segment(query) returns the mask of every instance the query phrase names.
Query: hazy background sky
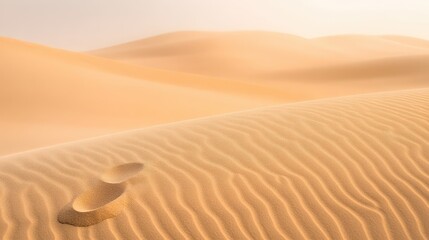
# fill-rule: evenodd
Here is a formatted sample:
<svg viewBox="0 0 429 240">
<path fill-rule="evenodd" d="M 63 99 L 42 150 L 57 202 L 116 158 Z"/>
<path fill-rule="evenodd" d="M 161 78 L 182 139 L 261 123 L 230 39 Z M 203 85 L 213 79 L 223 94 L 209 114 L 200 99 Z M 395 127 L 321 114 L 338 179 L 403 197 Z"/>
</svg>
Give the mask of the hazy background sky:
<svg viewBox="0 0 429 240">
<path fill-rule="evenodd" d="M 363 34 L 392 34 L 409 35 L 429 39 L 429 0 L 290 0 L 0 0 L 0 35 L 72 50 L 87 50 L 124 42 L 166 32 L 185 30 L 260 30 L 284 32 L 309 37 L 325 35 L 354 33 Z"/>
</svg>

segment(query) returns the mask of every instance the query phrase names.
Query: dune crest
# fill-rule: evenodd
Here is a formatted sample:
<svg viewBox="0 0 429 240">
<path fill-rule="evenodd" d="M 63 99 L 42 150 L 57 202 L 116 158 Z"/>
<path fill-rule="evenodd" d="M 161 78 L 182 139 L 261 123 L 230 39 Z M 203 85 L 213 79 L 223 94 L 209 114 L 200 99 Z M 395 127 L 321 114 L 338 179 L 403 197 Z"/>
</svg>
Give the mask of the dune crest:
<svg viewBox="0 0 429 240">
<path fill-rule="evenodd" d="M 90 54 L 142 66 L 147 66 L 177 71 L 231 79 L 239 79 L 259 81 L 265 81 L 271 79 L 266 76 L 272 72 L 305 69 L 310 72 L 313 67 L 333 66 L 340 64 L 368 61 L 378 59 L 418 55 L 429 55 L 429 41 L 427 40 L 396 36 L 342 35 L 308 39 L 288 34 L 269 32 L 175 32 L 93 51 Z"/>
<path fill-rule="evenodd" d="M 286 102 L 374 92 L 400 90 L 429 87 L 429 73 L 428 69 L 429 45 L 428 40 L 397 36 L 343 35 L 308 39 L 287 34 L 268 32 L 176 32 L 153 37 L 90 52 L 93 55 L 115 60 L 139 67 L 151 67 L 226 79 L 231 83 L 240 82 L 246 82 L 256 84 L 276 90 L 289 99 L 283 100 L 282 104 Z"/>
</svg>

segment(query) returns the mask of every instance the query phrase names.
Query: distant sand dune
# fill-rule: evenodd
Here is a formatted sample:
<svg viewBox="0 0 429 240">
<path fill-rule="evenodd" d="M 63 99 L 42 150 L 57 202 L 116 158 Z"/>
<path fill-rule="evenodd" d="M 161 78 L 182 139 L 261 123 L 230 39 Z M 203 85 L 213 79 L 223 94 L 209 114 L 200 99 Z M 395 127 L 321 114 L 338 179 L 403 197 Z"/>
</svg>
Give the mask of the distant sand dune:
<svg viewBox="0 0 429 240">
<path fill-rule="evenodd" d="M 429 239 L 429 111 L 429 89 L 407 90 L 297 103 L 165 125 L 56 146 L 0 158 L 0 237 L 4 239 L 241 239 Z M 57 223 L 57 213 L 74 197 L 92 187 L 107 168 L 131 162 L 144 164 L 144 170 L 137 175 L 133 174 L 135 167 L 128 166 L 107 173 L 108 179 L 122 179 L 131 174 L 133 187 L 127 190 L 129 202 L 120 214 L 90 227 L 77 227 Z M 123 192 L 120 188 L 107 194 L 84 195 L 86 199 L 76 205 L 81 210 L 95 209 Z"/>
<path fill-rule="evenodd" d="M 398 36 L 381 36 L 347 35 L 333 36 L 311 39 L 307 39 L 296 36 L 281 33 L 263 32 L 177 32 L 140 40 L 90 52 L 92 54 L 142 66 L 147 66 L 178 71 L 225 78 L 253 80 L 268 80 L 267 76 L 262 74 L 281 70 L 285 71 L 299 69 L 310 69 L 314 67 L 318 67 L 384 58 L 418 55 L 429 55 L 429 41 L 415 38 Z"/>
<path fill-rule="evenodd" d="M 286 101 L 293 98 L 276 90 L 249 83 L 235 83 L 192 75 L 145 68 L 138 68 L 113 61 L 41 46 L 10 39 L 0 38 L 0 61 L 1 67 L 0 110 L 0 155 L 6 154 L 99 135 L 156 124 L 241 110 Z"/>
<path fill-rule="evenodd" d="M 310 80 L 328 85 L 335 83 L 359 87 L 374 88 L 382 86 L 377 86 L 377 81 L 381 84 L 388 84 L 392 87 L 396 86 L 397 88 L 411 86 L 418 86 L 422 87 L 427 85 L 427 79 L 429 76 L 429 55 L 418 55 L 414 56 L 410 56 L 392 57 L 373 60 L 369 60 L 321 67 L 317 66 L 310 68 L 274 72 L 267 74 L 266 78 L 281 80 L 288 79 L 297 81 Z"/>
<path fill-rule="evenodd" d="M 288 101 L 312 99 L 382 91 L 389 91 L 428 87 L 429 70 L 429 41 L 425 40 L 402 36 L 382 36 L 348 35 L 332 36 L 310 39 L 280 33 L 264 32 L 176 32 L 132 42 L 90 52 L 90 54 L 131 64 L 142 67 L 152 67 L 227 79 L 232 83 L 236 81 L 261 84 L 266 87 L 273 88 L 289 97 Z"/>
</svg>

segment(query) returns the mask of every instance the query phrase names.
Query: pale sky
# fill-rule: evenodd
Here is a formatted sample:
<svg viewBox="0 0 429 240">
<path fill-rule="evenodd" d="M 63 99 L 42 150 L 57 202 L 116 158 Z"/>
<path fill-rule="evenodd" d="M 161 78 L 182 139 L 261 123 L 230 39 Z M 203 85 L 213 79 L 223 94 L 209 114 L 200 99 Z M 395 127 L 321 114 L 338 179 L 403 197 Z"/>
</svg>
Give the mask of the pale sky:
<svg viewBox="0 0 429 240">
<path fill-rule="evenodd" d="M 0 0 L 0 36 L 4 36 L 71 50 L 88 50 L 125 42 L 167 32 L 187 30 L 211 30 L 222 31 L 245 30 L 259 30 L 283 32 L 308 37 L 341 34 L 391 34 L 412 36 L 429 39 L 429 0 Z"/>
</svg>

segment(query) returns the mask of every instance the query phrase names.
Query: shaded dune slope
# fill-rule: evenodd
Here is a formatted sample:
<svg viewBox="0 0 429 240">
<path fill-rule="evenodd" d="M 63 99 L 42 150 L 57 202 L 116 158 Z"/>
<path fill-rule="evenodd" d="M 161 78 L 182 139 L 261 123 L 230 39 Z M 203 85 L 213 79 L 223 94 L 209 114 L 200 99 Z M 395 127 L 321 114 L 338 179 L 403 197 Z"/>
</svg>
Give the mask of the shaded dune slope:
<svg viewBox="0 0 429 240">
<path fill-rule="evenodd" d="M 58 220 L 60 223 L 69 224 L 74 226 L 85 227 L 99 223 L 107 219 L 115 217 L 120 214 L 128 202 L 127 197 L 128 180 L 132 178 L 142 170 L 144 166 L 142 163 L 126 163 L 108 169 L 101 177 L 99 182 L 88 190 L 82 193 L 72 200 L 69 204 L 65 205 L 58 214 Z"/>
<path fill-rule="evenodd" d="M 405 91 L 381 93 L 298 103 L 170 124 L 42 149 L 0 158 L 0 202 L 0 235 L 2 239 L 170 239 L 185 238 L 208 239 L 427 239 L 429 235 L 429 118 L 429 88 Z M 129 193 L 129 205 L 117 216 L 87 228 L 78 228 L 57 223 L 57 215 L 61 208 L 86 189 L 107 169 L 123 163 L 144 163 L 144 171 L 130 180 L 134 187 Z M 108 171 L 106 175 L 117 179 L 134 172 L 126 167 L 117 173 Z"/>
</svg>

